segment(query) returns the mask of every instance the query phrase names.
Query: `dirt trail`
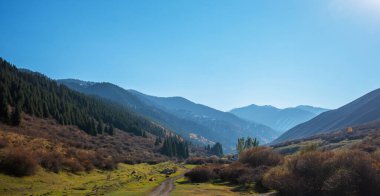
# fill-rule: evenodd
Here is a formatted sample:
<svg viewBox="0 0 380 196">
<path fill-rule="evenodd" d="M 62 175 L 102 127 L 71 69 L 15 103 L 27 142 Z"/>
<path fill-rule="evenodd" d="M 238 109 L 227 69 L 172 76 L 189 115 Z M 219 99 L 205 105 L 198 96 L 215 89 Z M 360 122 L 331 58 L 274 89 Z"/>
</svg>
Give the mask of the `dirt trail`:
<svg viewBox="0 0 380 196">
<path fill-rule="evenodd" d="M 169 196 L 170 192 L 172 192 L 174 190 L 175 186 L 174 184 L 176 180 L 177 180 L 183 177 L 184 175 L 185 174 L 181 174 L 181 175 L 174 177 L 169 178 L 164 181 L 149 194 L 149 196 Z"/>
</svg>

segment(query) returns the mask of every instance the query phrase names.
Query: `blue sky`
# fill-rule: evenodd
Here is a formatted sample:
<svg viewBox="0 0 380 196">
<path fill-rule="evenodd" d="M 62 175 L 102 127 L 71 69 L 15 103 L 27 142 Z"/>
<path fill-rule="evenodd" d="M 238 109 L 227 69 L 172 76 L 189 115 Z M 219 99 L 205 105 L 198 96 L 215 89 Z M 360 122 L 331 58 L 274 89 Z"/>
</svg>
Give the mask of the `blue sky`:
<svg viewBox="0 0 380 196">
<path fill-rule="evenodd" d="M 105 0 L 101 1 L 89 0 L 74 1 L 42 0 L 34 1 L 0 0 L 0 56 L 18 66 L 41 72 L 54 79 L 75 78 L 90 81 L 105 81 L 117 84 L 127 89 L 135 89 L 145 93 L 160 96 L 183 96 L 195 102 L 205 104 L 218 109 L 225 110 L 254 103 L 261 105 L 269 104 L 280 107 L 285 107 L 306 104 L 330 108 L 336 108 L 370 91 L 380 87 L 380 0 L 283 0 L 252 0 L 242 1 L 220 0 L 174 0 L 170 1 L 120 0 Z"/>
</svg>

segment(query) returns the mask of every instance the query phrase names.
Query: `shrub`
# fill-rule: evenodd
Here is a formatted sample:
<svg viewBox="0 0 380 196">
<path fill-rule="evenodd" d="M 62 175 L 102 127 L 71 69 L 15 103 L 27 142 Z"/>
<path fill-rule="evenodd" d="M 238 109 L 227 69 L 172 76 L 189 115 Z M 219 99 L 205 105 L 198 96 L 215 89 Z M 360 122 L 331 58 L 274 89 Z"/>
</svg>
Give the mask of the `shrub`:
<svg viewBox="0 0 380 196">
<path fill-rule="evenodd" d="M 7 146 L 8 142 L 6 138 L 0 138 L 0 148 L 3 148 Z"/>
<path fill-rule="evenodd" d="M 238 177 L 237 181 L 240 184 L 248 184 L 252 183 L 261 184 L 262 180 L 264 175 L 270 168 L 266 166 L 260 166 L 253 169 L 249 170 Z"/>
<path fill-rule="evenodd" d="M 213 156 L 209 157 L 191 157 L 186 160 L 186 163 L 189 164 L 198 165 L 202 165 L 208 163 L 228 164 L 232 162 L 227 159 L 221 158 L 220 158 L 216 156 Z"/>
<path fill-rule="evenodd" d="M 42 155 L 41 158 L 40 163 L 42 167 L 50 171 L 57 173 L 62 170 L 62 165 L 63 159 L 62 155 L 58 152 L 50 152 Z"/>
<path fill-rule="evenodd" d="M 19 176 L 24 176 L 33 175 L 37 169 L 37 165 L 38 165 L 33 156 L 30 152 L 25 150 L 19 149 L 14 149 L 4 154 L 6 155 L 1 158 L 0 159 L 0 170 L 5 173 L 10 175 Z"/>
<path fill-rule="evenodd" d="M 187 178 L 192 182 L 198 182 L 196 183 L 202 182 L 206 182 L 211 180 L 215 178 L 216 176 L 216 175 L 213 170 L 214 169 L 210 167 L 206 167 L 202 166 L 204 167 L 197 167 L 186 173 L 185 176 Z"/>
<path fill-rule="evenodd" d="M 271 148 L 267 147 L 254 147 L 256 148 L 251 148 L 244 151 L 240 154 L 239 158 L 239 162 L 250 165 L 251 167 L 266 166 L 275 166 L 281 163 L 283 156 L 276 152 Z"/>
<path fill-rule="evenodd" d="M 335 156 L 330 159 L 327 163 L 330 167 L 334 168 L 338 168 L 331 176 L 332 179 L 336 178 L 341 180 L 341 182 L 336 181 L 334 182 L 343 185 L 351 181 L 352 188 L 354 185 L 354 190 L 361 195 L 377 195 L 380 184 L 380 174 L 379 169 L 375 167 L 376 161 L 372 159 L 370 154 L 362 151 L 355 150 L 353 151 L 343 151 L 335 153 Z M 351 191 L 347 186 L 346 191 Z M 334 175 L 338 175 L 338 177 L 334 177 Z M 337 187 L 339 191 L 341 187 Z"/>
<path fill-rule="evenodd" d="M 186 162 L 188 164 L 198 165 L 202 165 L 206 163 L 207 163 L 205 158 L 199 157 L 191 157 L 187 159 Z"/>
<path fill-rule="evenodd" d="M 272 169 L 264 175 L 263 184 L 269 188 L 276 189 L 282 195 L 348 195 L 352 194 L 359 195 L 376 195 L 380 182 L 380 175 L 375 165 L 375 161 L 368 153 L 357 151 L 317 152 L 308 152 L 293 157 L 287 160 L 285 164 Z"/>
<path fill-rule="evenodd" d="M 63 165 L 65 168 L 67 170 L 73 173 L 75 173 L 80 172 L 85 170 L 85 168 L 79 163 L 77 159 L 64 159 L 63 161 Z"/>
<path fill-rule="evenodd" d="M 238 183 L 238 179 L 245 174 L 249 175 L 253 173 L 253 169 L 246 166 L 242 164 L 237 162 L 238 163 L 231 164 L 231 165 L 220 170 L 220 173 L 219 173 L 221 180 L 230 182 L 234 183 Z"/>
</svg>

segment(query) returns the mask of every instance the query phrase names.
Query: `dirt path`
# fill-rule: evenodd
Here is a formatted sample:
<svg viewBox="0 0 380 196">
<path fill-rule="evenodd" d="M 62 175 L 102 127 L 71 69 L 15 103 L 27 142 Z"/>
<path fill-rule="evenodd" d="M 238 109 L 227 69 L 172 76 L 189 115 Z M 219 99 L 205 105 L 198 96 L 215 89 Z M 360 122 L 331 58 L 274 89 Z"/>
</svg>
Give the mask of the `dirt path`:
<svg viewBox="0 0 380 196">
<path fill-rule="evenodd" d="M 185 175 L 183 174 L 180 175 L 175 177 L 169 178 L 167 179 L 163 182 L 150 193 L 149 196 L 169 196 L 170 192 L 172 192 L 174 190 L 175 186 L 174 184 L 176 180 L 177 180 L 183 177 Z"/>
</svg>

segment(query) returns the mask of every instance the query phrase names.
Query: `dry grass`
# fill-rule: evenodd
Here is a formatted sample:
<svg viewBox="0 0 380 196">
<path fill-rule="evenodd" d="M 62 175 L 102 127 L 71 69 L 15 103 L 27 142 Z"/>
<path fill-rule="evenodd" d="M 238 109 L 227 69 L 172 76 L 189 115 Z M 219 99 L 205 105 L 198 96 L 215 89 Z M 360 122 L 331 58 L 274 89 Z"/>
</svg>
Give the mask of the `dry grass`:
<svg viewBox="0 0 380 196">
<path fill-rule="evenodd" d="M 74 172 L 89 171 L 95 168 L 110 170 L 115 169 L 118 162 L 123 162 L 133 164 L 144 162 L 155 163 L 166 161 L 166 157 L 156 152 L 158 147 L 154 145 L 154 138 L 149 138 L 137 137 L 121 131 L 117 130 L 114 136 L 105 135 L 95 136 L 91 136 L 73 126 L 64 126 L 57 124 L 54 120 L 37 118 L 26 115 L 23 115 L 22 123 L 20 127 L 11 127 L 0 123 L 0 155 L 5 156 L 10 149 L 24 149 L 18 154 L 23 153 L 25 157 L 30 157 L 46 169 L 57 173 L 63 170 Z"/>
</svg>

